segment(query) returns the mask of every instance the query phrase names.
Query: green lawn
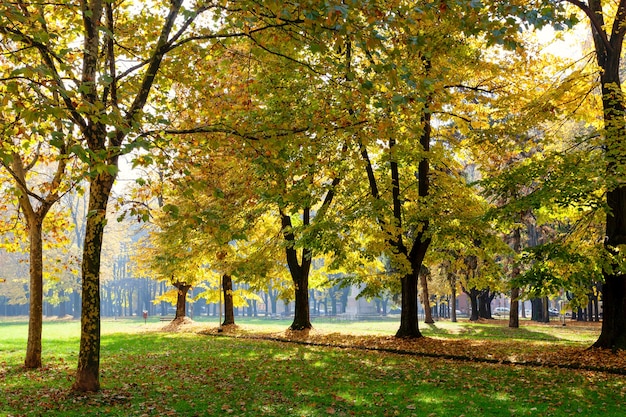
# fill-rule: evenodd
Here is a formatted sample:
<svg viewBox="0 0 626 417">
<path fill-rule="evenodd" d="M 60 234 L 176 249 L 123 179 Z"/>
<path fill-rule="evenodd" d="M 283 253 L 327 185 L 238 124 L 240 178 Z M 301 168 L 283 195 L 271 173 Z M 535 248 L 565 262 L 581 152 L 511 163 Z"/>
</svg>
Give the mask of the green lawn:
<svg viewBox="0 0 626 417">
<path fill-rule="evenodd" d="M 27 371 L 22 366 L 26 340 L 26 322 L 0 322 L 0 416 L 222 416 L 524 416 L 626 416 L 626 377 L 596 372 L 464 362 L 349 349 L 327 348 L 268 341 L 209 336 L 192 333 L 165 333 L 152 331 L 164 325 L 153 319 L 145 326 L 141 320 L 104 321 L 101 358 L 102 393 L 80 396 L 69 393 L 77 358 L 79 322 L 45 322 L 44 327 L 44 369 Z M 523 339 L 528 343 L 546 343 L 554 349 L 575 344 L 586 345 L 597 336 L 597 329 L 581 329 L 526 325 L 516 333 L 498 325 L 439 322 L 431 327 L 422 325 L 425 334 L 436 337 L 481 339 L 486 342 L 512 336 Z M 319 320 L 313 325 L 327 332 L 375 333 L 378 327 L 382 334 L 394 334 L 396 323 L 392 321 L 349 323 Z M 283 332 L 289 321 L 238 320 L 246 331 Z"/>
</svg>

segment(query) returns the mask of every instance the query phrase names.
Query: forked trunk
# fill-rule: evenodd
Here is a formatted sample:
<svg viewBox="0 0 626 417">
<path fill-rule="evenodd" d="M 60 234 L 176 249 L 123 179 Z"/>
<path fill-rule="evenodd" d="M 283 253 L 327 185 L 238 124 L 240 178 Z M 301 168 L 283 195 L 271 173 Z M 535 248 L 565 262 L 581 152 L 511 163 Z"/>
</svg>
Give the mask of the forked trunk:
<svg viewBox="0 0 626 417">
<path fill-rule="evenodd" d="M 413 241 L 413 247 L 408 255 L 408 259 L 411 265 L 411 273 L 401 279 L 402 299 L 402 307 L 400 327 L 395 337 L 412 338 L 419 338 L 423 336 L 419 330 L 418 309 L 418 280 L 425 256 L 431 241 L 429 235 L 429 220 L 424 218 L 421 222 L 421 228 Z M 425 156 L 418 162 L 418 196 L 425 199 L 429 196 L 430 184 L 429 174 L 430 170 L 429 158 Z M 393 161 L 391 165 L 393 190 L 394 216 L 398 226 L 402 225 L 401 209 L 402 203 L 399 191 L 400 187 L 397 163 Z M 430 151 L 431 126 L 431 113 L 426 106 L 421 115 L 423 130 L 419 140 L 425 154 Z M 430 60 L 425 60 L 426 68 L 430 70 Z M 401 234 L 396 241 L 402 246 Z M 425 310 L 430 308 L 429 304 L 424 306 Z"/>
<path fill-rule="evenodd" d="M 36 219 L 32 219 L 29 223 L 30 257 L 30 284 L 29 291 L 30 295 L 29 306 L 29 318 L 27 348 L 26 352 L 25 363 L 25 368 L 40 368 L 42 365 L 41 352 L 42 354 L 42 325 L 43 283 L 43 257 L 42 234 L 42 222 Z"/>
</svg>

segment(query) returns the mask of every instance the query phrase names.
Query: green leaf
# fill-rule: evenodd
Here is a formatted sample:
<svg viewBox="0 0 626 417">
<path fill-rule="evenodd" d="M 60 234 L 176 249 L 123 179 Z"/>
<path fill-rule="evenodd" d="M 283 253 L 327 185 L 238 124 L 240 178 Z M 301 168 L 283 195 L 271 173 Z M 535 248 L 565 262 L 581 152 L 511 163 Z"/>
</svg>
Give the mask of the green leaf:
<svg viewBox="0 0 626 417">
<path fill-rule="evenodd" d="M 180 211 L 179 207 L 173 204 L 165 204 L 162 209 L 165 213 L 168 213 L 171 217 L 175 218 L 179 218 Z"/>
</svg>

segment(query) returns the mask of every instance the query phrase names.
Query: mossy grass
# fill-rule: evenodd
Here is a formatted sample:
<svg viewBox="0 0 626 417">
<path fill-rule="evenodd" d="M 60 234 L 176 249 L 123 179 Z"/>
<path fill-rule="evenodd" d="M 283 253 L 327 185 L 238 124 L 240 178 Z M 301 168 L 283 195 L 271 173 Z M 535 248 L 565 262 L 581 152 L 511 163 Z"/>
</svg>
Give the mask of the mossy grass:
<svg viewBox="0 0 626 417">
<path fill-rule="evenodd" d="M 353 416 L 573 416 L 626 416 L 626 377 L 597 372 L 465 362 L 350 349 L 342 349 L 197 334 L 192 332 L 168 333 L 153 331 L 160 325 L 136 320 L 103 321 L 101 372 L 102 391 L 96 394 L 80 395 L 70 393 L 77 357 L 79 326 L 77 322 L 44 322 L 44 369 L 26 370 L 22 367 L 27 323 L 0 323 L 0 416 L 158 416 L 171 415 L 194 416 Z M 492 324 L 446 324 L 439 322 L 433 327 L 423 326 L 426 334 L 452 338 L 469 337 L 489 341 L 507 337 L 506 330 Z M 556 348 L 574 343 L 584 344 L 594 337 L 595 329 L 580 331 L 562 329 L 555 336 L 546 325 L 523 329 L 516 337 L 529 339 L 527 343 L 550 343 Z M 241 320 L 242 328 L 272 331 L 277 323 L 264 327 L 263 320 Z M 358 333 L 358 326 L 351 325 L 350 330 Z M 331 332 L 340 330 L 331 326 Z"/>
</svg>

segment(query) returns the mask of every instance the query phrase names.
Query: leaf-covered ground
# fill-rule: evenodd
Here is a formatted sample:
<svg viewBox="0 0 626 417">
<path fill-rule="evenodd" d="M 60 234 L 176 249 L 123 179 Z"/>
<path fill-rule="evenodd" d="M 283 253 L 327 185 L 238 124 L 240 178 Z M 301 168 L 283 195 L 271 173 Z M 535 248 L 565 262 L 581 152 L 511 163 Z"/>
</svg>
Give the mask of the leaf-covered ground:
<svg viewBox="0 0 626 417">
<path fill-rule="evenodd" d="M 380 351 L 417 356 L 468 361 L 480 363 L 489 363 L 531 366 L 543 366 L 606 372 L 626 375 L 626 351 L 614 351 L 592 348 L 588 346 L 566 346 L 557 344 L 549 340 L 531 341 L 517 338 L 481 339 L 451 339 L 447 337 L 424 337 L 417 339 L 404 339 L 391 336 L 359 335 L 336 333 L 328 333 L 314 329 L 309 331 L 287 331 L 275 333 L 251 332 L 233 326 L 224 328 L 225 332 L 218 333 L 216 329 L 202 329 L 192 325 L 189 329 L 195 329 L 198 333 L 280 341 L 321 346 Z M 570 328 L 594 326 L 592 324 L 571 322 Z M 178 330 L 175 325 L 167 330 Z"/>
<path fill-rule="evenodd" d="M 301 417 L 342 416 L 472 417 L 477 416 L 589 416 L 616 417 L 626 415 L 626 376 L 622 375 L 624 354 L 586 350 L 586 342 L 568 340 L 578 332 L 572 327 L 565 332 L 558 328 L 508 330 L 493 323 L 448 327 L 443 323 L 424 329 L 428 337 L 413 341 L 378 335 L 347 334 L 325 331 L 322 326 L 310 332 L 260 331 L 245 326 L 228 327 L 219 333 L 208 324 L 188 322 L 182 325 L 172 324 L 114 323 L 103 334 L 101 358 L 101 393 L 85 395 L 72 394 L 69 389 L 74 379 L 78 343 L 75 323 L 44 324 L 44 369 L 24 370 L 22 363 L 26 324 L 0 327 L 4 337 L 0 339 L 0 417 L 71 416 L 286 416 Z M 597 363 L 607 371 L 598 371 Z"/>
</svg>

